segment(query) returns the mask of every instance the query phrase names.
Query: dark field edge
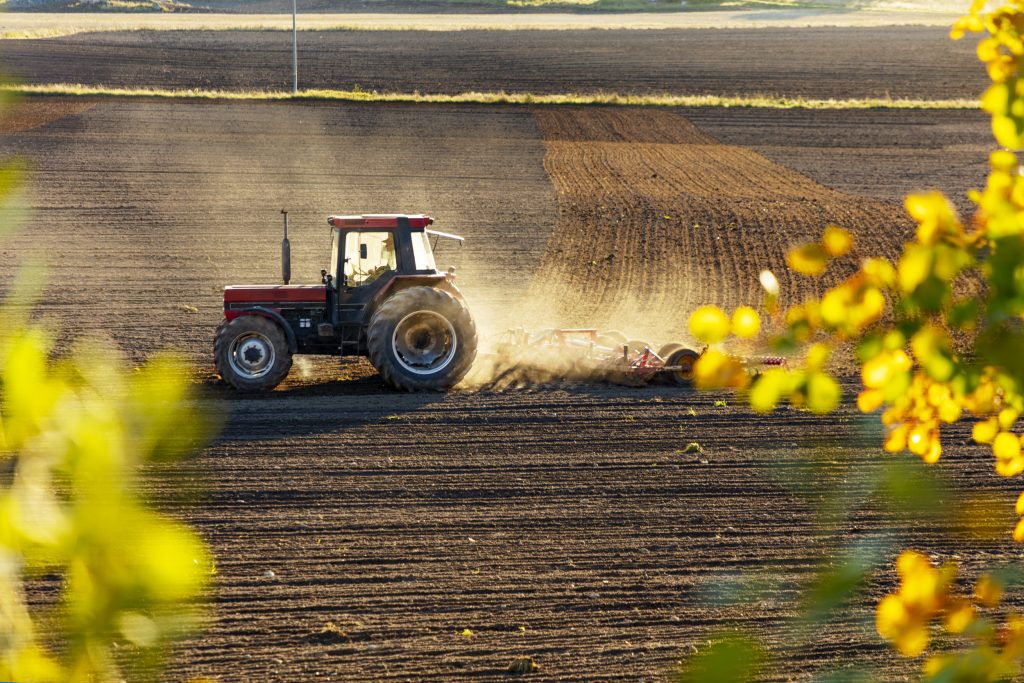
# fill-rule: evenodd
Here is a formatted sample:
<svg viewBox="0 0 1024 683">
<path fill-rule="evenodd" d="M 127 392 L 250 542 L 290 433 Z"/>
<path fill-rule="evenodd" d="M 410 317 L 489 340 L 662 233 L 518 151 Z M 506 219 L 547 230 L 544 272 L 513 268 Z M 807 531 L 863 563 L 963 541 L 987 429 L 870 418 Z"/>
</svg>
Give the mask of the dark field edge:
<svg viewBox="0 0 1024 683">
<path fill-rule="evenodd" d="M 300 86 L 311 90 L 454 95 L 475 92 L 532 93 L 536 96 L 581 93 L 619 93 L 624 96 L 678 94 L 730 97 L 756 95 L 795 99 L 976 99 L 989 82 L 975 54 L 976 36 L 953 42 L 940 27 L 881 27 L 877 28 L 647 29 L 490 31 L 305 31 L 299 41 Z M 91 86 L 249 92 L 291 91 L 291 42 L 288 31 L 165 31 L 98 32 L 55 38 L 0 41 L 0 60 L 11 76 L 26 84 L 79 83 Z"/>
</svg>

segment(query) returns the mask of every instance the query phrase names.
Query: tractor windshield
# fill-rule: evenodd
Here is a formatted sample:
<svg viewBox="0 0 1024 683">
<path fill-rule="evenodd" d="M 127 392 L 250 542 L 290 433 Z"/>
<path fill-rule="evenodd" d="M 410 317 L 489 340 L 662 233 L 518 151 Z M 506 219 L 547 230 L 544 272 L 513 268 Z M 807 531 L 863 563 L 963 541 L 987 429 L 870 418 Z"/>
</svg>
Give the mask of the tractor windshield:
<svg viewBox="0 0 1024 683">
<path fill-rule="evenodd" d="M 436 264 L 429 239 L 426 232 L 414 232 L 412 235 L 412 243 L 415 265 L 415 269 L 419 271 L 436 271 Z"/>
</svg>

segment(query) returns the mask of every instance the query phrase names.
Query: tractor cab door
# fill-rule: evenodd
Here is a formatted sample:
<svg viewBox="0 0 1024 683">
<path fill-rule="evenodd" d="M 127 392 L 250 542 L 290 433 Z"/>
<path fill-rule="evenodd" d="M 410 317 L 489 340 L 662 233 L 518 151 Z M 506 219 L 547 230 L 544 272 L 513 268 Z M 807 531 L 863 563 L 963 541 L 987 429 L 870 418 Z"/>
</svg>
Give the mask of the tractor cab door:
<svg viewBox="0 0 1024 683">
<path fill-rule="evenodd" d="M 397 273 L 397 254 L 395 236 L 392 231 L 380 230 L 352 231 L 343 232 L 342 262 L 338 276 L 338 322 L 342 325 L 363 323 L 365 306 L 386 286 Z"/>
</svg>

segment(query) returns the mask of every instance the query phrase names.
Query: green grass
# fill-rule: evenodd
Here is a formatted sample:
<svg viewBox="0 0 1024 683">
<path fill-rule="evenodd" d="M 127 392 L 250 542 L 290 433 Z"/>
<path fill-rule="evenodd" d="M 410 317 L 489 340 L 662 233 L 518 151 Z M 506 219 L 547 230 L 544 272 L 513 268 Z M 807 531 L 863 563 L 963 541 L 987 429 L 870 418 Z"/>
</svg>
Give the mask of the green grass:
<svg viewBox="0 0 1024 683">
<path fill-rule="evenodd" d="M 872 98 L 850 99 L 821 99 L 793 98 L 759 95 L 729 97 L 702 95 L 627 95 L 612 93 L 572 94 L 547 94 L 488 92 L 468 92 L 456 94 L 388 93 L 358 90 L 351 91 L 310 89 L 298 92 L 205 90 L 201 89 L 122 88 L 73 84 L 42 84 L 36 85 L 0 84 L 0 92 L 15 94 L 132 98 L 160 98 L 247 101 L 325 101 L 456 104 L 576 105 L 651 106 L 669 107 L 735 107 L 789 109 L 937 109 L 978 109 L 979 103 L 974 99 L 930 100 Z"/>
</svg>

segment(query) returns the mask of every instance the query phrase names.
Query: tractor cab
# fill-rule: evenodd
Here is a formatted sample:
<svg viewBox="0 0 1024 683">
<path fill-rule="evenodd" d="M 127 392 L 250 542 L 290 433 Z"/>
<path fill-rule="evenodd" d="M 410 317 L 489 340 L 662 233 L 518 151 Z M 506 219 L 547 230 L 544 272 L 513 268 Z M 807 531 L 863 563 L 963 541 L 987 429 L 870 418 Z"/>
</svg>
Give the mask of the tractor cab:
<svg viewBox="0 0 1024 683">
<path fill-rule="evenodd" d="M 359 322 L 368 311 L 394 290 L 417 284 L 437 285 L 454 279 L 453 269 L 443 275 L 437 271 L 430 238 L 448 238 L 463 241 L 461 237 L 427 229 L 434 219 L 424 215 L 377 215 L 332 216 L 327 220 L 332 230 L 331 261 L 329 270 L 321 271 L 323 285 L 327 285 L 328 307 L 337 310 L 334 323 L 342 325 Z"/>
<path fill-rule="evenodd" d="M 433 219 L 423 215 L 365 215 L 361 216 L 332 216 L 327 220 L 332 229 L 331 266 L 324 276 L 337 286 L 352 288 L 367 286 L 396 274 L 431 274 L 437 272 L 426 226 L 433 224 Z"/>
</svg>

